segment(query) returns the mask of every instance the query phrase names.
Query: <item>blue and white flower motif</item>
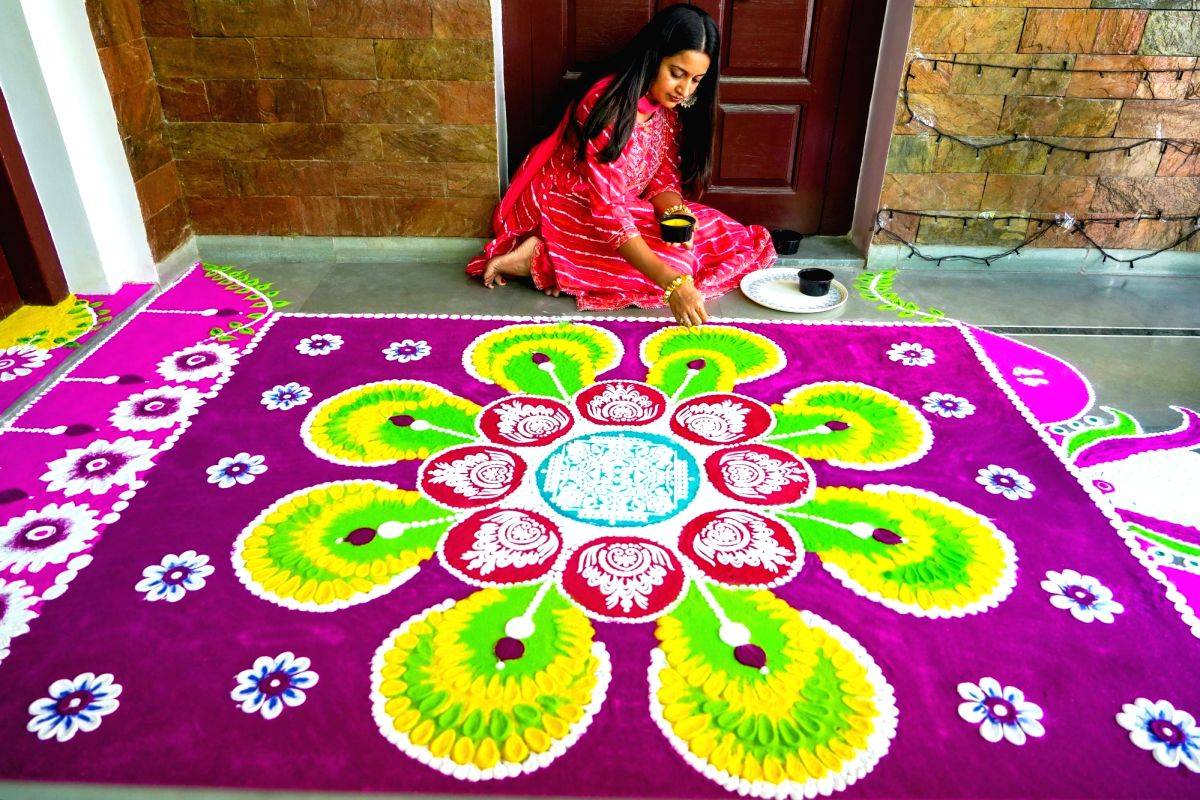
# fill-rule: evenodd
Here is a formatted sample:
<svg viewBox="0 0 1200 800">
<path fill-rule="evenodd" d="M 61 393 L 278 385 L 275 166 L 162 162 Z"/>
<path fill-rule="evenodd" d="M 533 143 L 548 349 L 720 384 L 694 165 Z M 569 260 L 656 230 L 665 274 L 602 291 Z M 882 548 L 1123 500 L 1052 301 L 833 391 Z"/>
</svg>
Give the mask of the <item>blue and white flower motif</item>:
<svg viewBox="0 0 1200 800">
<path fill-rule="evenodd" d="M 31 718 L 27 725 L 27 730 L 34 733 L 42 740 L 55 739 L 60 742 L 68 741 L 78 732 L 89 732 L 99 728 L 103 717 L 118 709 L 122 688 L 109 673 L 98 675 L 86 671 L 73 679 L 60 679 L 51 684 L 47 696 L 36 701 L 28 707 Z"/>
<path fill-rule="evenodd" d="M 278 385 L 262 393 L 262 404 L 269 410 L 286 410 L 303 405 L 313 396 L 309 388 L 296 382 L 290 382 L 286 384 Z"/>
<path fill-rule="evenodd" d="M 267 469 L 264 456 L 260 455 L 251 456 L 248 452 L 242 452 L 234 456 L 222 458 L 218 463 L 207 468 L 208 477 L 207 482 L 216 484 L 220 488 L 224 489 L 231 488 L 239 484 L 244 485 L 252 483 L 257 475 L 264 473 Z"/>
<path fill-rule="evenodd" d="M 1001 495 L 1007 499 L 1014 501 L 1031 498 L 1036 487 L 1028 477 L 1011 468 L 990 464 L 989 466 L 978 471 L 976 482 L 984 487 L 989 493 Z"/>
<path fill-rule="evenodd" d="M 305 355 L 314 356 L 326 355 L 341 348 L 344 343 L 343 337 L 335 334 L 315 334 L 301 340 L 296 347 L 297 352 Z"/>
<path fill-rule="evenodd" d="M 1042 737 L 1046 731 L 1040 721 L 1043 717 L 1043 711 L 1039 706 L 1026 700 L 1021 690 L 1010 686 L 1002 687 L 993 677 L 984 677 L 976 684 L 964 682 L 956 687 L 963 701 L 958 707 L 958 715 L 969 723 L 979 725 L 979 733 L 987 741 L 997 743 L 1004 739 L 1015 745 L 1024 745 L 1029 737 Z"/>
<path fill-rule="evenodd" d="M 892 345 L 886 353 L 890 361 L 899 362 L 905 366 L 916 366 L 923 367 L 931 365 L 935 362 L 935 354 L 933 350 L 917 343 L 901 342 Z"/>
<path fill-rule="evenodd" d="M 29 623 L 38 615 L 32 610 L 39 598 L 34 594 L 33 587 L 23 581 L 15 580 L 5 581 L 0 579 L 0 663 L 9 656 L 11 640 L 30 631 Z"/>
<path fill-rule="evenodd" d="M 1161 765 L 1173 768 L 1181 765 L 1193 772 L 1200 772 L 1200 731 L 1192 715 L 1164 700 L 1153 703 L 1146 698 L 1138 698 L 1132 703 L 1123 705 L 1121 712 L 1116 715 L 1117 724 L 1129 731 L 1130 740 L 1139 748 L 1150 751 Z"/>
<path fill-rule="evenodd" d="M 267 720 L 277 718 L 286 706 L 300 706 L 306 699 L 306 691 L 318 682 L 318 674 L 310 669 L 311 663 L 307 657 L 298 657 L 289 651 L 275 657 L 263 656 L 256 659 L 252 667 L 239 673 L 236 677 L 237 686 L 231 693 L 231 698 L 239 704 L 242 711 L 248 714 L 260 713 Z"/>
<path fill-rule="evenodd" d="M 209 556 L 199 554 L 193 550 L 188 550 L 178 555 L 170 554 L 164 557 L 159 564 L 150 565 L 142 571 L 143 578 L 134 587 L 136 591 L 144 593 L 147 601 L 178 602 L 190 591 L 199 590 L 205 586 L 205 579 L 215 571 L 209 563 Z"/>
<path fill-rule="evenodd" d="M 932 392 L 922 398 L 923 408 L 926 412 L 946 418 L 955 418 L 960 419 L 969 416 L 975 412 L 975 406 L 965 398 L 948 393 Z"/>
<path fill-rule="evenodd" d="M 427 341 L 421 340 L 405 339 L 398 342 L 393 342 L 386 348 L 382 352 L 386 360 L 403 363 L 420 360 L 431 354 L 431 348 Z"/>
<path fill-rule="evenodd" d="M 1050 596 L 1049 601 L 1054 607 L 1070 611 L 1075 620 L 1087 623 L 1098 621 L 1105 623 L 1112 623 L 1115 615 L 1124 612 L 1124 606 L 1114 600 L 1112 592 L 1093 577 L 1081 574 L 1075 570 L 1065 569 L 1060 572 L 1048 571 L 1040 585 Z"/>
</svg>

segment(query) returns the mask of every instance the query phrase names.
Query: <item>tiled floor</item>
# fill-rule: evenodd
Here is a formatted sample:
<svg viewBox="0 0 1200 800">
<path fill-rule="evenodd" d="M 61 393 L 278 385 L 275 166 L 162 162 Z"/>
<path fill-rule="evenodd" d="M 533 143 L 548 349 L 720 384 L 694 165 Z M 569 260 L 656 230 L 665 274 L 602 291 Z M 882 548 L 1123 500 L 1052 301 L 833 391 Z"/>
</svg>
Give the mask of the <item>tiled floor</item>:
<svg viewBox="0 0 1200 800">
<path fill-rule="evenodd" d="M 1094 382 L 1100 403 L 1132 412 L 1150 431 L 1176 426 L 1179 418 L 1168 406 L 1184 405 L 1200 409 L 1200 278 L 963 272 L 920 270 L 900 273 L 894 287 L 902 297 L 945 310 L 950 317 L 997 330 L 1059 356 L 1078 366 Z M 412 312 L 521 315 L 565 315 L 578 313 L 570 297 L 550 298 L 517 281 L 490 291 L 463 276 L 461 259 L 434 259 L 426 257 L 387 263 L 246 263 L 251 272 L 274 283 L 293 304 L 289 310 L 315 312 Z M 717 317 L 758 319 L 790 317 L 755 304 L 736 291 L 710 304 L 710 313 Z M 864 300 L 851 288 L 849 301 L 842 309 L 812 318 L 895 320 L 896 316 Z M 850 286 L 858 270 L 848 267 L 834 269 L 840 281 Z M 665 310 L 627 309 L 621 315 L 669 316 Z"/>
</svg>

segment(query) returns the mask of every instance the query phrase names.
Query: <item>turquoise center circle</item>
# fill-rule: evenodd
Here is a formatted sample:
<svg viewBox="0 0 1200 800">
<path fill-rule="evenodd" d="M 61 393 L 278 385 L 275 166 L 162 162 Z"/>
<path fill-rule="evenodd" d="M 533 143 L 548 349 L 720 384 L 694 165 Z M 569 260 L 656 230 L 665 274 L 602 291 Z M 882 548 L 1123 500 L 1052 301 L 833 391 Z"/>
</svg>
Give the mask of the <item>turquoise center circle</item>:
<svg viewBox="0 0 1200 800">
<path fill-rule="evenodd" d="M 699 470 L 693 457 L 682 447 L 664 436 L 633 431 L 619 431 L 588 434 L 568 440 L 553 450 L 536 470 L 537 486 L 546 502 L 559 513 L 572 519 L 596 525 L 619 527 L 644 526 L 668 519 L 686 507 L 694 497 L 699 485 Z"/>
</svg>

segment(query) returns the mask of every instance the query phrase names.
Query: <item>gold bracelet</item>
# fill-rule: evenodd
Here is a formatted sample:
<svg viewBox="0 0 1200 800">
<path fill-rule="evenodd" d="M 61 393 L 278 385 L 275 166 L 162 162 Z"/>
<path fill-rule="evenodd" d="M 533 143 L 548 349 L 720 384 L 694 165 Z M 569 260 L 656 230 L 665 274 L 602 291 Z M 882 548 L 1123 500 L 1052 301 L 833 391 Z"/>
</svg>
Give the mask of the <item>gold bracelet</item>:
<svg viewBox="0 0 1200 800">
<path fill-rule="evenodd" d="M 684 203 L 679 203 L 668 208 L 661 214 L 660 219 L 663 219 L 673 214 L 685 214 L 689 216 L 693 216 L 689 208 Z"/>
<path fill-rule="evenodd" d="M 671 281 L 671 283 L 664 289 L 663 302 L 668 303 L 671 295 L 681 286 L 692 281 L 692 276 L 687 274 L 681 274 Z"/>
</svg>

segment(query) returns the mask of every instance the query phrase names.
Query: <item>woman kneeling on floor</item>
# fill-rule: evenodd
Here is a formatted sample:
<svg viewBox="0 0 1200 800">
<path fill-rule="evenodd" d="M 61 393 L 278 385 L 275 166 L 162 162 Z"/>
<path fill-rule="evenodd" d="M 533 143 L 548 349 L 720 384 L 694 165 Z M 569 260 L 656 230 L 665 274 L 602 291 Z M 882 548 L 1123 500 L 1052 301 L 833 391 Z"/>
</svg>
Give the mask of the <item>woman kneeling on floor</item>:
<svg viewBox="0 0 1200 800">
<path fill-rule="evenodd" d="M 701 192 L 710 174 L 715 97 L 718 81 L 719 33 L 711 17 L 693 6 L 672 5 L 655 16 L 617 57 L 615 70 L 594 82 L 580 81 L 588 90 L 570 106 L 554 134 L 537 145 L 524 161 L 493 216 L 495 239 L 466 267 L 469 275 L 480 276 L 487 287 L 503 286 L 510 276 L 531 277 L 535 287 L 555 297 L 561 292 L 575 296 L 580 310 L 601 310 L 668 305 L 680 325 L 695 326 L 709 319 L 704 302 L 732 290 L 747 272 L 771 266 L 776 258 L 768 231 L 758 225 L 743 226 L 721 212 L 695 202 L 684 203 L 683 186 L 693 195 Z M 662 241 L 659 219 L 682 213 L 695 219 L 693 239 L 676 245 Z"/>
</svg>

